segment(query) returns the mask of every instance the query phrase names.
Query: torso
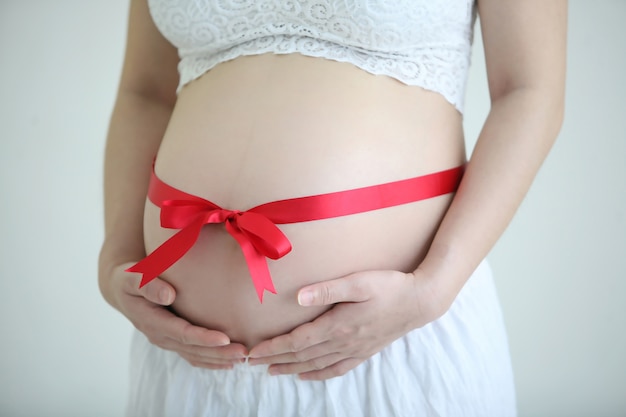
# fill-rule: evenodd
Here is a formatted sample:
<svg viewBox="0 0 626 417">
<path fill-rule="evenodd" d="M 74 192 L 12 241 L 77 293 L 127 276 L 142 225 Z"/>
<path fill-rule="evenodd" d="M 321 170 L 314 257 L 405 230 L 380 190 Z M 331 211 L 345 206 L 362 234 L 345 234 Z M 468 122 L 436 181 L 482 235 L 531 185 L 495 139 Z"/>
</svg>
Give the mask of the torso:
<svg viewBox="0 0 626 417">
<path fill-rule="evenodd" d="M 406 85 L 388 77 L 371 75 L 349 64 L 292 54 L 242 57 L 219 65 L 184 88 L 181 92 L 157 157 L 156 172 L 163 181 L 179 189 L 211 201 L 225 208 L 243 210 L 269 201 L 344 190 L 414 177 L 461 165 L 465 161 L 461 117 L 457 110 L 439 94 Z M 323 313 L 323 309 L 298 306 L 296 296 L 298 289 L 305 285 L 335 278 L 357 271 L 375 269 L 413 270 L 424 256 L 452 197 L 448 195 L 395 207 L 338 218 L 279 226 L 292 243 L 293 251 L 280 260 L 268 262 L 278 294 L 267 294 L 260 304 L 238 244 L 221 226 L 204 228 L 199 240 L 187 254 L 161 276 L 177 288 L 177 296 L 172 309 L 195 324 L 226 332 L 232 340 L 250 346 L 264 339 L 287 332 Z M 159 209 L 147 201 L 145 215 L 145 242 L 148 254 L 175 232 L 159 226 Z"/>
</svg>

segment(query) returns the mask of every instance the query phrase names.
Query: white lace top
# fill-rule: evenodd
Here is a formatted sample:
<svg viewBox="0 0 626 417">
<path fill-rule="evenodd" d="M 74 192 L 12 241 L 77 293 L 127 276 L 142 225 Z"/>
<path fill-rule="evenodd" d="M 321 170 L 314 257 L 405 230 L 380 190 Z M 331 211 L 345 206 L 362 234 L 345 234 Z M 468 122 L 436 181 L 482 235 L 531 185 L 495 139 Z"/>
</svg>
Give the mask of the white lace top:
<svg viewBox="0 0 626 417">
<path fill-rule="evenodd" d="M 180 88 L 220 63 L 240 56 L 267 53 L 285 54 L 296 53 L 350 63 L 372 74 L 389 76 L 409 85 L 419 86 L 439 93 L 462 112 L 469 63 L 475 13 L 474 0 L 148 0 L 152 17 L 160 31 L 179 51 Z"/>
</svg>

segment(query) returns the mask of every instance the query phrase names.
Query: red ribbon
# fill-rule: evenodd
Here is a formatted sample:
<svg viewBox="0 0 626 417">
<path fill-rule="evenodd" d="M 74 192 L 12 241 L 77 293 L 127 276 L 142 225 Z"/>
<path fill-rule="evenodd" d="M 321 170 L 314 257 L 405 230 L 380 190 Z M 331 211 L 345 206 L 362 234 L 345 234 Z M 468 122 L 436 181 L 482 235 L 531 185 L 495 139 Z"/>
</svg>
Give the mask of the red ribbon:
<svg viewBox="0 0 626 417">
<path fill-rule="evenodd" d="M 455 168 L 415 178 L 345 191 L 276 201 L 257 206 L 246 211 L 226 210 L 209 201 L 173 188 L 160 180 L 153 169 L 148 196 L 153 203 L 161 208 L 160 216 L 162 228 L 181 229 L 144 259 L 131 267 L 126 271 L 143 273 L 140 288 L 154 279 L 176 262 L 195 244 L 204 225 L 224 222 L 226 230 L 240 245 L 258 296 L 261 303 L 265 290 L 276 293 L 265 258 L 278 259 L 290 252 L 292 248 L 288 239 L 276 225 L 317 220 L 359 213 L 413 202 L 449 193 L 456 190 L 462 177 L 464 166 Z"/>
</svg>

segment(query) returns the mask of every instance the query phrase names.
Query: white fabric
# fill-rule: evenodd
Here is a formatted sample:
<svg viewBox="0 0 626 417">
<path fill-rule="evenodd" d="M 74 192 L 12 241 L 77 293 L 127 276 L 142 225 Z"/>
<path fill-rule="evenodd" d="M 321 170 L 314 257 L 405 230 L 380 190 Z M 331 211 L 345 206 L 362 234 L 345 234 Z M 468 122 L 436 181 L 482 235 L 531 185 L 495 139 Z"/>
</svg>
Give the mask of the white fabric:
<svg viewBox="0 0 626 417">
<path fill-rule="evenodd" d="M 134 335 L 131 359 L 131 390 L 127 413 L 127 417 L 300 417 L 511 417 L 516 415 L 514 386 L 507 342 L 500 309 L 488 264 L 484 261 L 471 277 L 449 311 L 438 320 L 408 334 L 344 376 L 324 381 L 302 381 L 293 376 L 270 376 L 265 366 L 238 365 L 234 370 L 212 371 L 193 367 L 174 353 L 157 348 L 138 332 Z"/>
<path fill-rule="evenodd" d="M 474 0 L 191 0 L 149 0 L 151 14 L 157 26 L 166 38 L 179 49 L 180 88 L 203 74 L 219 63 L 244 55 L 268 53 L 284 54 L 295 53 L 350 63 L 370 73 L 390 76 L 406 84 L 418 86 L 440 93 L 462 113 L 475 16 Z"/>
</svg>

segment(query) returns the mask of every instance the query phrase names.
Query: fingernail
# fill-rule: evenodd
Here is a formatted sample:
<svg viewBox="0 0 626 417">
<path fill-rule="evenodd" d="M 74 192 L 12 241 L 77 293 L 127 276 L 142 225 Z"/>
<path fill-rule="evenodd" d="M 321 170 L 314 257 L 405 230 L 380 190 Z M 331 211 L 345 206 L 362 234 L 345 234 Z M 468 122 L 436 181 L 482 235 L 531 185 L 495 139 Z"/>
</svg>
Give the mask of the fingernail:
<svg viewBox="0 0 626 417">
<path fill-rule="evenodd" d="M 172 295 L 170 291 L 165 288 L 159 291 L 159 301 L 165 305 L 168 305 L 172 303 Z"/>
<path fill-rule="evenodd" d="M 271 367 L 268 369 L 268 373 L 271 375 L 279 375 L 279 373 L 277 369 Z"/>
<path fill-rule="evenodd" d="M 309 306 L 312 304 L 313 300 L 313 293 L 310 291 L 301 291 L 298 295 L 298 301 L 299 305 L 304 306 Z"/>
</svg>

